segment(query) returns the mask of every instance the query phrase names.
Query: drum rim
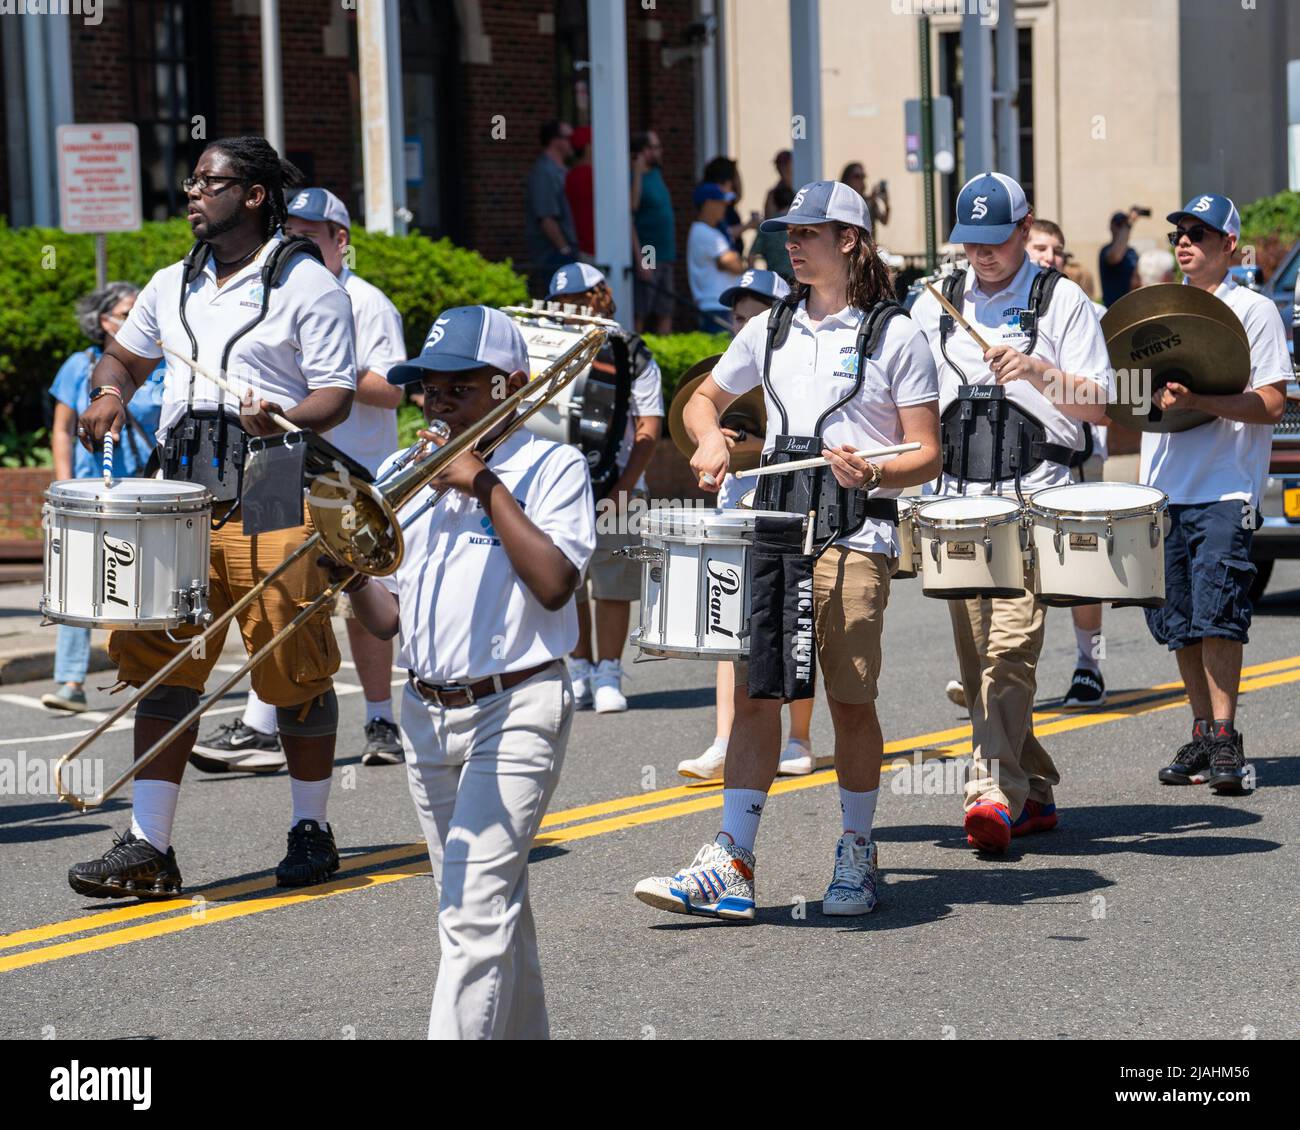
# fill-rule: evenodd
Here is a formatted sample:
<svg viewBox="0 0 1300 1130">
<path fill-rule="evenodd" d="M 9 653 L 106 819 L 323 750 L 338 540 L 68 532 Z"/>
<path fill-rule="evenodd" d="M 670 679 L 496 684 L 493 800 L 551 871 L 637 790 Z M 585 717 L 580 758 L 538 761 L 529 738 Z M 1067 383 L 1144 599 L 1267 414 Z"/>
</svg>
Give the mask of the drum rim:
<svg viewBox="0 0 1300 1130">
<path fill-rule="evenodd" d="M 211 494 L 207 488 L 199 484 L 175 480 L 136 477 L 115 478 L 113 487 L 106 488 L 110 495 L 115 491 L 124 495 L 127 490 L 142 490 L 137 484 L 148 484 L 155 489 L 159 483 L 168 483 L 174 490 L 158 492 L 155 498 L 184 499 L 195 498 Z M 88 497 L 84 492 L 67 489 L 76 486 L 98 488 L 102 487 L 102 480 L 97 478 L 74 478 L 52 481 L 45 492 L 47 498 L 58 492 L 60 496 L 81 499 Z"/>
<path fill-rule="evenodd" d="M 649 530 L 649 524 L 662 525 L 663 521 L 654 516 L 667 513 L 691 515 L 688 521 L 696 524 L 698 529 L 708 528 L 707 516 L 730 515 L 736 516 L 726 521 L 716 521 L 716 525 L 728 530 L 753 530 L 756 519 L 762 517 L 807 517 L 791 512 L 758 510 L 736 507 L 663 507 L 645 511 L 641 518 L 641 531 L 643 536 L 677 536 Z"/>
<path fill-rule="evenodd" d="M 974 498 L 997 499 L 1012 506 L 1011 510 L 1004 515 L 979 518 L 957 519 L 939 519 L 927 518 L 924 514 L 925 508 L 935 503 L 951 501 L 963 496 L 947 496 L 931 499 L 913 510 L 913 519 L 916 526 L 923 529 L 963 530 L 1013 523 L 1022 521 L 1024 510 L 1013 500 L 994 495 L 987 496 L 970 496 Z"/>
<path fill-rule="evenodd" d="M 1098 483 L 1059 484 L 1041 489 L 1031 496 L 1026 512 L 1033 517 L 1048 519 L 1086 520 L 1101 521 L 1131 518 L 1158 514 L 1166 511 L 1168 506 L 1167 494 L 1145 484 L 1096 482 Z M 1115 488 L 1136 488 L 1157 491 L 1160 499 L 1147 504 L 1104 511 L 1083 511 L 1049 508 L 1050 504 L 1038 502 L 1039 497 L 1048 491 L 1065 489 L 1074 486 L 1100 487 L 1104 490 Z"/>
<path fill-rule="evenodd" d="M 47 500 L 46 505 L 52 517 L 59 516 L 98 518 L 161 518 L 208 513 L 211 509 L 210 494 L 205 490 L 205 499 L 170 500 L 164 503 L 150 503 L 139 500 L 104 503 L 79 499 L 76 504 L 70 504 L 68 500 Z"/>
</svg>

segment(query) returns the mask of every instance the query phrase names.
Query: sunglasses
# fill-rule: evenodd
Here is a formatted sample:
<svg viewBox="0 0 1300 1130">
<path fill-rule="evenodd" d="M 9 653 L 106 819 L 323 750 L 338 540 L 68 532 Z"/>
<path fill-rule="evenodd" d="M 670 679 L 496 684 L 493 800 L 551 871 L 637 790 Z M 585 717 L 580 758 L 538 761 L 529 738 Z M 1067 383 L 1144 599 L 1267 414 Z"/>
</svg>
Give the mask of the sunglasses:
<svg viewBox="0 0 1300 1130">
<path fill-rule="evenodd" d="M 1221 234 L 1200 224 L 1186 229 L 1178 229 L 1167 234 L 1167 238 L 1171 247 L 1176 248 L 1181 238 L 1185 235 L 1191 243 L 1199 245 L 1208 234 Z"/>
</svg>

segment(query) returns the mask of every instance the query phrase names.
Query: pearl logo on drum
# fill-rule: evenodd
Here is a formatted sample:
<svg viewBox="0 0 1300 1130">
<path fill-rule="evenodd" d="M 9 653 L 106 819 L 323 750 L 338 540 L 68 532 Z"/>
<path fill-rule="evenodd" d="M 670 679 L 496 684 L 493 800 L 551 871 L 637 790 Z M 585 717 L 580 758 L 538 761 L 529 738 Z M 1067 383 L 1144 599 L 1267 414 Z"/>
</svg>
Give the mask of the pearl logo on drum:
<svg viewBox="0 0 1300 1130">
<path fill-rule="evenodd" d="M 709 559 L 706 563 L 706 571 L 709 578 L 708 606 L 709 630 L 733 638 L 737 635 L 734 631 L 724 626 L 726 606 L 729 602 L 727 598 L 732 597 L 740 590 L 741 579 L 738 570 L 734 566 L 722 564 Z"/>
<path fill-rule="evenodd" d="M 125 607 L 129 602 L 119 594 L 119 586 L 124 590 L 130 589 L 128 570 L 133 569 L 136 559 L 135 547 L 128 540 L 111 538 L 105 531 L 101 537 L 102 550 L 101 557 L 101 577 L 104 596 L 105 600 Z"/>
</svg>

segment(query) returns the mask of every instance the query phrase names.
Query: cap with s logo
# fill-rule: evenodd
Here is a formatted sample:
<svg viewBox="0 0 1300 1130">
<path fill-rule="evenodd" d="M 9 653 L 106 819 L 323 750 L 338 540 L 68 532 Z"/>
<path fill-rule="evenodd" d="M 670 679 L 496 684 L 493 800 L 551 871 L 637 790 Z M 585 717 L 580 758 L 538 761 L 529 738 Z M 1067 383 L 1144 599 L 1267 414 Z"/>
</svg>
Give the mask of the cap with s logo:
<svg viewBox="0 0 1300 1130">
<path fill-rule="evenodd" d="M 586 263 L 576 262 L 559 268 L 551 278 L 547 300 L 554 300 L 564 296 L 583 293 L 606 281 L 605 276 L 595 267 Z"/>
<path fill-rule="evenodd" d="M 735 284 L 723 290 L 719 296 L 719 301 L 724 307 L 732 308 L 740 297 L 747 293 L 770 303 L 778 301 L 789 293 L 790 288 L 785 279 L 774 271 L 762 269 L 752 269 L 746 271 Z"/>
<path fill-rule="evenodd" d="M 802 224 L 815 225 L 834 221 L 859 227 L 871 232 L 872 227 L 870 213 L 866 200 L 856 191 L 842 182 L 823 180 L 808 183 L 798 190 L 786 214 L 765 220 L 760 226 L 762 232 L 778 231 L 789 226 Z"/>
<path fill-rule="evenodd" d="M 489 366 L 507 374 L 519 370 L 528 374 L 530 367 L 526 344 L 515 322 L 501 311 L 483 306 L 449 308 L 435 320 L 419 355 L 392 367 L 386 376 L 390 384 L 403 385 L 421 380 L 427 371 L 441 372 L 462 371 Z"/>
<path fill-rule="evenodd" d="M 288 215 L 310 221 L 331 222 L 350 230 L 350 217 L 347 209 L 339 198 L 324 188 L 314 187 L 299 190 L 287 198 L 287 209 Z"/>
<path fill-rule="evenodd" d="M 1166 218 L 1171 223 L 1177 224 L 1180 220 L 1187 219 L 1198 221 L 1204 225 L 1226 234 L 1236 237 L 1240 237 L 1240 218 L 1237 208 L 1229 197 L 1213 194 L 1205 194 L 1192 197 L 1182 210 L 1170 213 Z"/>
<path fill-rule="evenodd" d="M 1010 238 L 1017 225 L 1030 211 L 1023 188 L 1014 180 L 1002 173 L 988 172 L 972 178 L 964 185 L 958 197 L 956 208 L 956 223 L 948 239 L 953 243 L 1001 244 Z"/>
</svg>

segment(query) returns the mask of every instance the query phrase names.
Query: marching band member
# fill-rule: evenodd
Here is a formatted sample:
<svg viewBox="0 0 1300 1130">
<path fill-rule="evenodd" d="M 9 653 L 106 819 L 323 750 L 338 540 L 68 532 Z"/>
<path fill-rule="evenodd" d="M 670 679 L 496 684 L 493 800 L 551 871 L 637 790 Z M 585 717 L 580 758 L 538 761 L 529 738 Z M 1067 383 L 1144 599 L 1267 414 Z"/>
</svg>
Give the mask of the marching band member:
<svg viewBox="0 0 1300 1130">
<path fill-rule="evenodd" d="M 205 150 L 184 186 L 196 245 L 185 259 L 155 273 L 92 373 L 92 402 L 82 417 L 82 443 L 91 449 L 122 424 L 124 405 L 148 377 L 163 352 L 157 341 L 247 389 L 239 404 L 169 353 L 160 430 L 164 476 L 178 479 L 186 466 L 198 477 L 213 460 L 228 469 L 242 455 L 245 436 L 279 434 L 272 410 L 314 433 L 326 431 L 347 417 L 356 387 L 352 316 L 347 293 L 309 243 L 286 237 L 283 187 L 301 176 L 260 136 L 216 141 Z M 279 885 L 298 886 L 324 882 L 340 863 L 326 814 L 337 723 L 337 702 L 331 679 L 340 662 L 327 607 L 255 667 L 250 678 L 259 697 L 275 706 L 290 770 L 293 813 L 287 853 L 275 871 Z M 182 882 L 171 837 L 180 784 L 198 729 L 196 724 L 141 772 L 134 783 L 132 826 L 101 859 L 73 865 L 68 876 L 74 891 L 95 897 L 167 898 L 179 893 Z M 218 616 L 284 560 L 310 533 L 306 526 L 245 537 L 238 510 L 212 533 L 209 610 Z M 142 754 L 194 708 L 225 642 L 222 630 L 139 702 L 134 727 L 136 756 Z M 264 645 L 327 585 L 310 554 L 289 569 L 237 618 L 249 654 Z M 121 682 L 138 687 L 185 647 L 198 628 L 182 627 L 171 636 L 163 631 L 115 631 L 108 642 Z M 213 509 L 216 520 L 230 516 L 238 498 L 233 492 Z M 194 449 L 206 437 L 216 436 L 211 449 Z"/>
<path fill-rule="evenodd" d="M 378 637 L 388 639 L 400 632 L 402 662 L 411 671 L 400 711 L 410 789 L 426 839 L 440 900 L 438 923 L 441 957 L 430 1016 L 429 1038 L 546 1038 L 548 1025 L 535 929 L 528 896 L 527 857 L 557 781 L 572 721 L 575 697 L 563 660 L 578 636 L 573 594 L 595 546 L 593 502 L 587 463 L 576 447 L 545 441 L 520 428 L 485 459 L 475 451 L 464 452 L 431 481 L 429 490 L 451 488 L 441 505 L 421 507 L 405 527 L 406 554 L 394 575 L 377 580 L 357 579 L 350 595 L 358 619 Z M 529 360 L 523 337 L 507 315 L 482 306 L 449 309 L 436 320 L 420 355 L 391 369 L 388 380 L 396 384 L 423 383 L 425 421 L 443 421 L 452 439 L 496 407 L 503 375 L 512 394 L 528 380 Z"/>
<path fill-rule="evenodd" d="M 877 849 L 871 837 L 884 745 L 875 708 L 883 615 L 898 551 L 893 496 L 936 475 L 939 464 L 936 374 L 924 337 L 896 306 L 887 270 L 876 253 L 866 201 L 842 182 L 816 181 L 801 188 L 786 215 L 763 222 L 768 230 L 784 228 L 798 288 L 767 317 L 750 320 L 685 408 L 685 426 L 698 445 L 692 464 L 704 489 L 716 489 L 728 471 L 728 442 L 719 425 L 720 414 L 740 395 L 763 384 L 768 414 L 767 451 L 821 447 L 839 487 L 837 513 L 849 512 L 816 562 L 812 578 L 816 649 L 836 736 L 835 761 L 843 820 L 822 912 L 840 915 L 868 914 L 877 904 Z M 780 757 L 780 697 L 751 697 L 747 665 L 737 672 L 734 722 L 726 753 L 721 831 L 681 872 L 638 882 L 636 897 L 661 910 L 746 920 L 755 916 L 754 841 Z M 919 441 L 921 449 L 876 463 L 854 454 L 860 449 L 906 442 Z"/>
<path fill-rule="evenodd" d="M 646 473 L 662 431 L 664 412 L 661 370 L 641 337 L 633 332 L 625 335 L 626 362 L 622 362 L 623 350 L 608 342 L 598 361 L 627 366 L 631 372 L 617 375 L 630 381 L 628 420 L 616 457 L 619 477 L 597 502 L 602 514 L 597 524 L 597 547 L 577 594 L 579 635 L 569 666 L 578 708 L 593 706 L 596 713 L 623 712 L 629 707 L 622 689 L 622 651 L 628 636 L 632 602 L 640 597 L 641 565 L 614 555 L 637 531 L 629 529 L 629 503 L 646 498 Z M 616 311 L 613 296 L 603 274 L 590 264 L 576 263 L 560 268 L 551 279 L 547 299 L 589 308 L 596 316 L 613 319 Z M 591 608 L 594 604 L 595 653 L 593 649 Z"/>
<path fill-rule="evenodd" d="M 951 242 L 963 244 L 971 268 L 949 275 L 945 296 L 991 346 L 987 353 L 947 315 L 933 294 L 922 293 L 911 313 L 929 341 L 940 371 L 945 460 L 939 494 L 1025 493 L 1070 481 L 1069 461 L 1082 444 L 1080 421 L 1101 422 L 1114 385 L 1098 318 L 1088 297 L 1071 281 L 1039 267 L 1025 251 L 1033 220 L 1021 186 L 1001 173 L 987 173 L 970 179 L 959 194 Z M 949 600 L 960 671 L 973 730 L 973 768 L 965 789 L 965 827 L 970 845 L 996 854 L 1006 850 L 1012 837 L 1054 828 L 1057 820 L 1053 791 L 1060 774 L 1032 731 L 1037 664 L 1043 641 L 1045 607 L 1034 597 L 1031 577 L 1020 596 Z M 996 429 L 1007 424 L 1032 436 L 1032 456 L 1020 479 L 1005 471 L 999 480 L 975 481 L 965 472 L 976 452 L 987 466 L 1002 469 L 1014 444 L 1000 442 Z M 1007 405 L 997 425 L 988 404 Z M 974 413 L 969 436 L 961 421 L 965 410 Z M 987 385 L 1006 390 L 991 400 Z M 996 464 L 992 452 L 1000 452 L 1004 462 Z"/>
<path fill-rule="evenodd" d="M 1184 208 L 1166 216 L 1177 229 L 1169 234 L 1186 285 L 1199 287 L 1225 302 L 1242 322 L 1250 346 L 1250 379 L 1245 391 L 1234 395 L 1201 395 L 1175 382 L 1162 387 L 1152 397 L 1156 408 L 1197 410 L 1213 416 L 1211 421 L 1179 432 L 1142 434 L 1140 481 L 1164 491 L 1169 499 L 1170 532 L 1165 543 L 1166 602 L 1162 608 L 1145 610 L 1153 637 L 1174 652 L 1194 715 L 1191 739 L 1158 774 L 1164 784 L 1208 784 L 1218 792 L 1239 792 L 1248 778 L 1242 736 L 1235 725 L 1240 670 L 1252 614 L 1249 592 L 1257 570 L 1251 559 L 1251 546 L 1270 458 L 1272 428 L 1284 413 L 1286 383 L 1293 374 L 1281 316 L 1269 299 L 1233 282 L 1229 269 L 1240 232 L 1239 212 L 1227 196 L 1208 194 L 1193 197 Z"/>
</svg>

